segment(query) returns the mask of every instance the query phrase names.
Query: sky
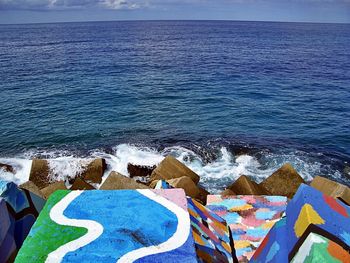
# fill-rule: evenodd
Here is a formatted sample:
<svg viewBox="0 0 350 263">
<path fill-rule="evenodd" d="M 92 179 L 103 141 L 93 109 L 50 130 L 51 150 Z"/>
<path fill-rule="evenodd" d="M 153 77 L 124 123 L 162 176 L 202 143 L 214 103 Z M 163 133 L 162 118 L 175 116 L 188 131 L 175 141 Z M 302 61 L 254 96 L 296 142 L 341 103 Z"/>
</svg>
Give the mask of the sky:
<svg viewBox="0 0 350 263">
<path fill-rule="evenodd" d="M 311 22 L 350 23 L 350 0 L 0 0 L 0 24 L 27 23 L 64 22 L 89 21 L 137 20 L 233 20 L 266 21 Z"/>
</svg>

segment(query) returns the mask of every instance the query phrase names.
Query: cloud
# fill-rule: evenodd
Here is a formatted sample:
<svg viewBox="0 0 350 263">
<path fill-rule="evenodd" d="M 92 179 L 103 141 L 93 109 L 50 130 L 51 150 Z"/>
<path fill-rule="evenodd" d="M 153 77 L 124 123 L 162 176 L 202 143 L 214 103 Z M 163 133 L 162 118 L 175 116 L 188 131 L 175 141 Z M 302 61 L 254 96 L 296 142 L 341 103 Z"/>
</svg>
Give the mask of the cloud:
<svg viewBox="0 0 350 263">
<path fill-rule="evenodd" d="M 26 10 L 54 10 L 77 9 L 98 8 L 102 9 L 123 10 L 130 10 L 150 7 L 169 6 L 185 6 L 189 4 L 193 5 L 208 4 L 212 4 L 224 6 L 240 3 L 256 3 L 260 2 L 279 3 L 288 2 L 311 3 L 342 3 L 349 4 L 350 0 L 0 0 L 0 10 L 8 9 L 19 10 L 17 9 Z"/>
<path fill-rule="evenodd" d="M 147 6 L 148 2 L 140 0 L 0 0 L 0 10 L 8 9 L 17 10 L 54 10 L 77 9 L 95 8 L 110 9 L 116 9 L 114 10 L 123 9 L 136 9 Z"/>
</svg>

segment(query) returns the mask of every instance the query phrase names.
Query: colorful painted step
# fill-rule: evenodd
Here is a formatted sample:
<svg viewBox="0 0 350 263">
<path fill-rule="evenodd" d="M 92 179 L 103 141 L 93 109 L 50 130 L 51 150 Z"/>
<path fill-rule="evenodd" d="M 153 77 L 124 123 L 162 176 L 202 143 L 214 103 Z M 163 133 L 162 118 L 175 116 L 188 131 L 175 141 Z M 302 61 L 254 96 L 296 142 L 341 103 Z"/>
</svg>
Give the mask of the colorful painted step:
<svg viewBox="0 0 350 263">
<path fill-rule="evenodd" d="M 215 214 L 201 204 L 197 201 L 191 198 L 187 198 L 188 202 L 188 210 L 190 215 L 192 232 L 194 238 L 197 256 L 200 262 L 210 263 L 213 262 L 225 262 L 229 263 L 237 261 L 231 232 L 225 220 Z"/>
<path fill-rule="evenodd" d="M 8 213 L 7 205 L 5 199 L 1 198 L 0 199 L 0 261 L 1 263 L 6 262 L 11 262 L 15 255 L 17 251 L 17 247 L 15 241 L 14 235 L 15 229 L 14 230 L 15 225 L 15 221 L 13 217 Z"/>
<path fill-rule="evenodd" d="M 302 184 L 293 198 L 287 206 L 285 224 L 276 224 L 264 240 L 252 258 L 252 262 L 307 262 L 350 262 L 350 208 L 342 202 L 319 191 L 309 186 Z M 281 233 L 285 238 L 276 238 L 279 236 L 272 234 L 276 232 Z"/>
<path fill-rule="evenodd" d="M 11 228 L 13 228 L 13 236 L 16 244 L 16 248 L 20 248 L 22 245 L 24 240 L 28 234 L 37 217 L 39 213 L 42 209 L 45 203 L 45 200 L 37 195 L 25 189 L 19 189 L 15 183 L 9 182 L 0 181 L 0 198 L 6 201 L 8 213 L 13 219 L 13 227 L 11 224 Z M 0 248 L 0 254 L 7 253 Z M 0 217 L 5 216 L 5 214 L 0 214 Z"/>
<path fill-rule="evenodd" d="M 40 262 L 168 262 L 197 262 L 186 199 L 184 191 L 180 189 L 156 190 L 140 189 L 142 190 L 119 190 L 101 191 L 97 190 L 79 191 L 60 190 L 51 195 L 19 252 L 15 262 L 21 263 Z"/>
<path fill-rule="evenodd" d="M 265 196 L 243 195 L 232 196 L 210 195 L 207 198 L 207 205 L 206 207 L 224 219 L 228 224 L 232 232 L 236 254 L 239 262 L 248 262 L 273 225 L 280 219 L 285 211 L 287 203 L 287 198 L 282 196 Z"/>
</svg>

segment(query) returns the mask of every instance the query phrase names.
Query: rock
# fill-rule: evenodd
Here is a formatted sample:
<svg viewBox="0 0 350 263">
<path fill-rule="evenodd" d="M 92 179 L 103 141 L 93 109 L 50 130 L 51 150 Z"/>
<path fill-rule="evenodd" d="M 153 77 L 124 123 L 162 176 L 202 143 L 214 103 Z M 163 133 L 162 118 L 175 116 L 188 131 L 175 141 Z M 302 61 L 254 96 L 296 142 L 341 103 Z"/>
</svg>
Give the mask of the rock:
<svg viewBox="0 0 350 263">
<path fill-rule="evenodd" d="M 76 178 L 71 188 L 69 189 L 72 190 L 94 190 L 95 188 L 91 185 L 80 178 Z"/>
<path fill-rule="evenodd" d="M 2 163 L 0 163 L 0 169 L 2 169 L 6 172 L 13 173 L 15 173 L 14 168 L 10 165 Z"/>
<path fill-rule="evenodd" d="M 102 182 L 102 177 L 106 168 L 106 164 L 105 159 L 101 158 L 97 159 L 96 159 L 89 164 L 85 170 L 81 175 L 82 179 L 85 181 L 86 181 L 99 184 Z"/>
<path fill-rule="evenodd" d="M 157 184 L 160 180 L 155 180 L 151 182 L 150 181 L 149 186 L 150 188 L 155 189 L 155 188 Z"/>
<path fill-rule="evenodd" d="M 301 184 L 305 182 L 303 179 L 292 166 L 292 165 L 288 163 L 284 165 L 270 176 L 260 183 L 260 185 L 273 195 L 282 196 L 287 196 L 288 198 L 292 198 L 298 189 Z"/>
<path fill-rule="evenodd" d="M 37 185 L 39 189 L 45 188 L 45 187 L 49 186 L 50 182 L 49 181 L 49 165 L 47 161 L 48 160 L 37 159 L 33 159 L 30 173 L 29 180 L 30 181 Z"/>
<path fill-rule="evenodd" d="M 132 179 L 122 175 L 116 172 L 111 172 L 108 177 L 99 189 L 102 190 L 109 190 L 128 189 L 149 189 L 149 187 L 142 184 L 138 183 Z"/>
<path fill-rule="evenodd" d="M 224 196 L 235 196 L 236 194 L 236 193 L 229 189 L 226 189 L 219 195 Z"/>
<path fill-rule="evenodd" d="M 168 180 L 181 177 L 186 176 L 192 179 L 192 181 L 196 184 L 198 184 L 200 177 L 190 169 L 175 158 L 171 156 L 167 156 L 157 167 L 152 173 L 151 177 L 151 181 L 156 180 L 165 179 L 163 180 Z"/>
<path fill-rule="evenodd" d="M 245 175 L 241 175 L 233 184 L 228 187 L 231 191 L 232 191 L 237 195 L 268 195 L 269 193 L 267 190 L 255 182 L 251 180 L 246 176 Z"/>
<path fill-rule="evenodd" d="M 333 181 L 323 177 L 317 176 L 316 176 L 313 180 L 310 185 L 314 188 L 322 192 L 327 195 L 332 197 L 337 198 L 345 203 L 345 204 L 350 205 L 350 188 L 342 184 Z"/>
<path fill-rule="evenodd" d="M 152 174 L 153 170 L 157 167 L 155 166 L 149 166 L 137 165 L 130 163 L 128 163 L 127 169 L 130 176 L 130 178 L 137 177 L 146 177 Z"/>
<path fill-rule="evenodd" d="M 64 181 L 58 181 L 42 189 L 41 190 L 42 193 L 45 199 L 48 199 L 51 194 L 57 190 L 67 190 L 66 186 L 65 185 Z"/>
<path fill-rule="evenodd" d="M 199 191 L 199 194 L 196 199 L 198 200 L 204 205 L 206 204 L 206 200 L 208 195 L 210 195 L 210 193 L 208 191 L 201 187 L 198 187 Z"/>
<path fill-rule="evenodd" d="M 176 188 L 183 188 L 187 196 L 189 196 L 193 198 L 197 198 L 200 194 L 200 191 L 196 184 L 193 182 L 191 178 L 187 176 L 183 176 L 183 177 L 167 180 L 167 183 L 173 187 Z"/>
<path fill-rule="evenodd" d="M 28 191 L 33 193 L 39 196 L 44 199 L 45 199 L 44 195 L 43 194 L 37 185 L 36 185 L 32 182 L 31 181 L 27 181 L 26 183 L 19 185 L 19 188 L 28 190 Z"/>
</svg>

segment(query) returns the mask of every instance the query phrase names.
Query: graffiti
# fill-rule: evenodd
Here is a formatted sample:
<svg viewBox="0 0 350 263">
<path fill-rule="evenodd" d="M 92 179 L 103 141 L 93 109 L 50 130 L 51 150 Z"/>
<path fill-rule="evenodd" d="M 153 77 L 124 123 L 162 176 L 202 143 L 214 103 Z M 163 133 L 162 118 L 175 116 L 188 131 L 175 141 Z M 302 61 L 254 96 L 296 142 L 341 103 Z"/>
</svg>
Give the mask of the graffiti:
<svg viewBox="0 0 350 263">
<path fill-rule="evenodd" d="M 174 262 L 197 262 L 193 240 L 190 230 L 190 221 L 184 191 L 180 189 L 158 190 L 144 190 L 90 191 L 57 191 L 50 197 L 18 254 L 15 262 L 83 262 L 88 258 L 90 262 Z"/>
</svg>

